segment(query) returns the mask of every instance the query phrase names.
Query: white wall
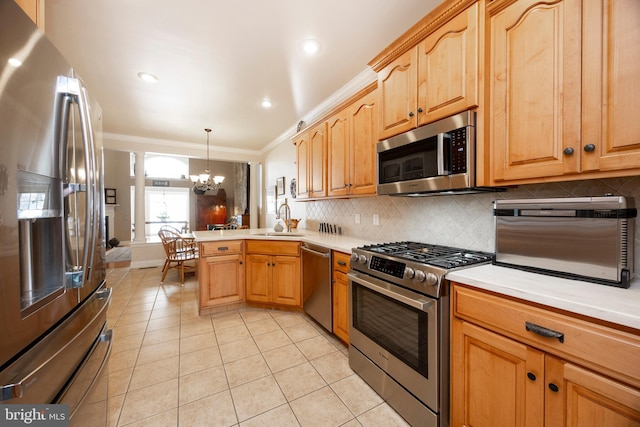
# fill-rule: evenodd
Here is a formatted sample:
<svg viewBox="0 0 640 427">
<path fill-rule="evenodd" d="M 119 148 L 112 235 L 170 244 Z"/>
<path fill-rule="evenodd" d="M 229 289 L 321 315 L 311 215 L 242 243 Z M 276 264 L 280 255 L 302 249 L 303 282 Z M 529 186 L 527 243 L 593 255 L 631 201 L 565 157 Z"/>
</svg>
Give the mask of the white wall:
<svg viewBox="0 0 640 427">
<path fill-rule="evenodd" d="M 263 166 L 263 178 L 262 198 L 263 204 L 260 211 L 260 227 L 266 227 L 270 228 L 274 227 L 277 222 L 275 213 L 266 213 L 276 209 L 272 206 L 269 211 L 266 206 L 267 200 L 267 190 L 275 187 L 277 178 L 285 177 L 285 195 L 278 198 L 277 205 L 280 206 L 286 197 L 291 210 L 291 218 L 302 219 L 303 221 L 299 224 L 299 228 L 306 228 L 305 220 L 306 205 L 310 202 L 301 202 L 291 197 L 290 188 L 290 184 L 292 179 L 296 178 L 297 173 L 296 156 L 296 147 L 289 141 L 285 141 L 276 146 L 265 155 Z"/>
</svg>

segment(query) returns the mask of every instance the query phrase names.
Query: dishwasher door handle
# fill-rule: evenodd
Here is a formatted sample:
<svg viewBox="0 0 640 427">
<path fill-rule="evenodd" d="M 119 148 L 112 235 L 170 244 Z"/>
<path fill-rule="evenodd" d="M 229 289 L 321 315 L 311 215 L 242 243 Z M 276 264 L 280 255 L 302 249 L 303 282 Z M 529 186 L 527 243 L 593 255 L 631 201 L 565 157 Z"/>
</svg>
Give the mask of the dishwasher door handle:
<svg viewBox="0 0 640 427">
<path fill-rule="evenodd" d="M 325 253 L 314 250 L 304 246 L 300 246 L 302 250 L 313 254 L 321 257 L 328 258 L 332 255 L 331 254 L 330 252 Z"/>
</svg>

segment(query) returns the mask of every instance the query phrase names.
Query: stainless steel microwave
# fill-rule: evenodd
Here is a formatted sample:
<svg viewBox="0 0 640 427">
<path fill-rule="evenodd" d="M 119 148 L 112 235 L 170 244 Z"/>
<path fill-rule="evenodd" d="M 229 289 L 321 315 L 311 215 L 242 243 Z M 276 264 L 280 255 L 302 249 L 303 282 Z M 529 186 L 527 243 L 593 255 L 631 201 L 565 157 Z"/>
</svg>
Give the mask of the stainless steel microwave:
<svg viewBox="0 0 640 427">
<path fill-rule="evenodd" d="M 482 191 L 486 190 L 497 191 L 497 188 L 476 188 L 475 171 L 475 113 L 468 111 L 462 112 L 379 142 L 377 146 L 378 171 L 377 194 L 382 195 L 398 195 L 415 196 L 450 192 L 454 193 Z"/>
</svg>

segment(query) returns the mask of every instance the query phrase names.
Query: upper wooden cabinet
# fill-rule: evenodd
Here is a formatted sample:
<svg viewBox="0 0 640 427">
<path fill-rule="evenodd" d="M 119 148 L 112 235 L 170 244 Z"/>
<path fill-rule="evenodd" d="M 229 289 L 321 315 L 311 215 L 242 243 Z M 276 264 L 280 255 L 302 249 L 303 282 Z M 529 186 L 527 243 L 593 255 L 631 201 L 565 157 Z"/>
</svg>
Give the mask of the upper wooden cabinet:
<svg viewBox="0 0 640 427">
<path fill-rule="evenodd" d="M 14 0 L 23 10 L 29 17 L 43 32 L 44 30 L 44 5 L 43 0 Z"/>
<path fill-rule="evenodd" d="M 376 195 L 376 154 L 377 132 L 377 94 L 375 90 L 375 85 L 372 85 L 355 101 L 329 118 L 328 122 L 328 196 L 369 195 Z"/>
<path fill-rule="evenodd" d="M 308 174 L 309 176 L 308 166 L 309 148 L 308 133 L 305 132 L 296 136 L 293 142 L 296 147 L 297 180 L 297 197 L 302 199 L 309 197 Z"/>
<path fill-rule="evenodd" d="M 495 1 L 487 6 L 487 85 L 488 99 L 486 119 L 491 151 L 492 182 L 499 185 L 507 184 L 628 175 L 640 173 L 640 121 L 628 119 L 640 116 L 640 85 L 636 82 L 640 69 L 640 58 L 637 47 L 640 43 L 640 2 L 633 0 L 608 1 L 594 0 L 565 0 L 542 4 L 535 0 L 514 1 Z"/>
<path fill-rule="evenodd" d="M 327 122 L 324 121 L 312 127 L 307 131 L 297 135 L 293 141 L 296 146 L 297 176 L 297 196 L 302 199 L 324 197 L 327 193 Z"/>
<path fill-rule="evenodd" d="M 309 148 L 307 164 L 308 164 L 308 173 L 309 197 L 323 197 L 327 195 L 327 123 L 323 122 L 315 126 L 310 130 L 308 135 L 309 141 Z"/>
<path fill-rule="evenodd" d="M 372 83 L 347 100 L 326 118 L 312 125 L 306 130 L 296 135 L 293 139 L 297 155 L 297 198 L 307 198 L 346 197 L 360 195 L 376 195 L 376 144 L 378 140 L 377 111 L 378 98 L 376 92 L 376 84 Z"/>
<path fill-rule="evenodd" d="M 380 102 L 380 128 L 379 139 L 384 139 L 478 105 L 478 15 L 479 5 L 475 3 L 430 33 L 426 38 L 378 71 L 378 82 Z"/>
</svg>

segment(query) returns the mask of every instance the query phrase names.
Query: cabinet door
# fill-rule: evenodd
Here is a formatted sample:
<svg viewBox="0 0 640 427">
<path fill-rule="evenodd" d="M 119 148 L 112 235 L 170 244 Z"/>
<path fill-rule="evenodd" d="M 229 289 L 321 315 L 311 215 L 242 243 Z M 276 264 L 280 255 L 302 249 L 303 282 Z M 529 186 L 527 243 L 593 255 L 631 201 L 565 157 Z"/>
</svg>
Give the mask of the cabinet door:
<svg viewBox="0 0 640 427">
<path fill-rule="evenodd" d="M 309 136 L 309 197 L 325 197 L 327 194 L 326 188 L 327 178 L 327 139 L 326 122 L 315 127 L 310 131 Z"/>
<path fill-rule="evenodd" d="M 419 45 L 418 90 L 418 106 L 422 108 L 423 112 L 418 114 L 418 125 L 426 124 L 478 105 L 478 33 L 477 29 L 479 4 L 475 3 L 431 34 Z"/>
<path fill-rule="evenodd" d="M 349 193 L 355 195 L 376 194 L 377 170 L 376 145 L 378 141 L 378 131 L 377 92 L 373 91 L 363 97 L 352 106 L 349 111 L 351 125 L 350 134 L 351 147 L 350 154 L 350 168 Z"/>
<path fill-rule="evenodd" d="M 417 53 L 418 47 L 411 49 L 381 70 L 378 74 L 378 83 L 379 95 L 381 102 L 379 115 L 380 119 L 380 126 L 379 139 L 384 139 L 415 128 L 417 123 L 416 115 L 417 111 Z"/>
<path fill-rule="evenodd" d="M 248 301 L 265 302 L 270 302 L 270 296 L 272 261 L 272 257 L 267 255 L 250 254 L 246 256 L 246 298 Z"/>
<path fill-rule="evenodd" d="M 331 117 L 328 121 L 328 182 L 327 187 L 329 196 L 343 196 L 348 194 L 349 180 L 350 173 L 349 168 L 349 119 L 347 110 L 343 110 Z"/>
<path fill-rule="evenodd" d="M 570 363 L 563 361 L 552 356 L 546 356 L 546 398 L 545 418 L 547 426 L 586 427 L 623 427 L 640 426 L 640 390 L 625 385 Z"/>
<path fill-rule="evenodd" d="M 618 0 L 614 1 L 588 0 L 583 3 L 583 47 L 583 95 L 582 99 L 583 115 L 583 135 L 581 147 L 575 148 L 582 153 L 584 171 L 596 170 L 605 171 L 640 168 L 640 120 L 634 119 L 640 117 L 640 85 L 637 80 L 640 70 L 640 2 L 636 0 Z M 584 151 L 593 147 L 594 151 Z"/>
<path fill-rule="evenodd" d="M 349 334 L 348 330 L 349 322 L 348 299 L 348 280 L 346 275 L 342 272 L 334 270 L 333 291 L 333 333 L 346 343 L 349 344 Z"/>
<path fill-rule="evenodd" d="M 243 256 L 239 254 L 228 255 L 202 258 L 200 265 L 200 281 L 201 285 L 200 289 L 201 295 L 200 303 L 201 307 L 244 301 L 244 273 Z"/>
<path fill-rule="evenodd" d="M 525 427 L 542 426 L 544 421 L 544 353 L 520 343 L 458 319 L 454 319 L 452 325 L 452 353 L 451 376 L 452 396 L 451 403 L 452 425 L 457 426 L 492 427 L 520 426 Z"/>
<path fill-rule="evenodd" d="M 308 134 L 304 133 L 299 136 L 295 139 L 296 151 L 297 177 L 297 194 L 298 198 L 305 198 L 309 196 L 309 173 L 308 169 L 309 153 L 309 147 Z"/>
<path fill-rule="evenodd" d="M 505 2 L 494 2 L 489 8 L 488 32 L 489 68 L 487 75 L 489 82 L 489 133 L 492 146 L 492 165 L 493 179 L 499 183 L 504 181 L 555 176 L 580 172 L 580 128 L 581 118 L 580 103 L 581 61 L 581 0 L 564 0 L 551 3 L 543 3 L 536 0 L 520 0 L 503 7 Z"/>
<path fill-rule="evenodd" d="M 281 256 L 274 256 L 272 270 L 272 293 L 271 302 L 278 304 L 292 306 L 301 306 L 301 274 L 300 270 L 301 266 L 299 257 Z"/>
</svg>

